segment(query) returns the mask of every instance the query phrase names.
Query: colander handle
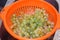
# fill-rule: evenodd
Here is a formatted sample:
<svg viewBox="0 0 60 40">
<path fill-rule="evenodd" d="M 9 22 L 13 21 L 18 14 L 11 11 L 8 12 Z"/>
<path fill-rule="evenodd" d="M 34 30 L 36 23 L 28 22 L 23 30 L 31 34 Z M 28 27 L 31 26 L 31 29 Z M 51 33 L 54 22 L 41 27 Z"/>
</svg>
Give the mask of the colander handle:
<svg viewBox="0 0 60 40">
<path fill-rule="evenodd" d="M 0 19 L 4 20 L 5 15 L 7 12 L 10 6 L 6 6 L 8 7 L 4 7 L 0 12 Z"/>
<path fill-rule="evenodd" d="M 59 28 L 60 30 L 60 14 L 56 14 L 58 15 L 57 20 L 57 25 L 56 25 L 58 30 Z"/>
<path fill-rule="evenodd" d="M 2 19 L 4 19 L 4 16 L 8 10 L 8 8 L 9 8 L 11 3 L 7 4 L 7 2 L 5 6 L 0 12 L 0 19 L 4 20 Z M 16 0 L 19 1 L 21 0 Z"/>
</svg>

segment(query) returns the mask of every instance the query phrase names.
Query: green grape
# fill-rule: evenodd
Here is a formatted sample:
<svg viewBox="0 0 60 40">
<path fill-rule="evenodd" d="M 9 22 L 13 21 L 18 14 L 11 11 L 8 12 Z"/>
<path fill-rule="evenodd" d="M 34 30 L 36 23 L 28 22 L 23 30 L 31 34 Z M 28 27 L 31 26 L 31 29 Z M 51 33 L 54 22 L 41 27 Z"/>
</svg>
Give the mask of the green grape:
<svg viewBox="0 0 60 40">
<path fill-rule="evenodd" d="M 34 10 L 34 14 L 30 15 L 31 14 L 27 14 L 22 11 L 23 12 L 18 12 L 20 13 L 24 13 L 19 16 L 16 16 L 16 14 L 13 14 L 11 18 L 11 22 L 14 24 L 11 26 L 11 28 L 14 32 L 15 33 L 20 36 L 22 37 L 31 38 L 37 38 L 43 36 L 52 30 L 54 25 L 54 22 L 52 22 L 48 20 L 48 16 L 47 11 L 43 8 L 39 8 L 41 9 L 37 8 Z M 27 7 L 27 9 L 28 9 L 28 8 Z M 22 20 L 21 21 L 21 19 L 22 19 Z"/>
</svg>

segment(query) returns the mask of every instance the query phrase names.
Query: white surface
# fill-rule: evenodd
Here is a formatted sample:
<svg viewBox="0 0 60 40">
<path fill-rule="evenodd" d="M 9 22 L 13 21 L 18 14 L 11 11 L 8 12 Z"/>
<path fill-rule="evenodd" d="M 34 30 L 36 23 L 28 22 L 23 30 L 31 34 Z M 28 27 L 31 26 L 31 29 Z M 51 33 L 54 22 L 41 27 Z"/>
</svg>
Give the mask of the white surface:
<svg viewBox="0 0 60 40">
<path fill-rule="evenodd" d="M 1 37 L 0 39 L 1 40 Z"/>
<path fill-rule="evenodd" d="M 0 18 L 0 28 L 2 24 L 2 20 Z"/>
<path fill-rule="evenodd" d="M 54 36 L 53 40 L 60 40 L 60 29 L 58 30 L 57 30 Z"/>
<path fill-rule="evenodd" d="M 7 6 L 14 2 L 16 0 L 9 0 L 7 1 L 5 6 Z"/>
<path fill-rule="evenodd" d="M 60 12 L 60 0 L 55 0 L 58 2 L 59 6 L 59 14 Z"/>
</svg>

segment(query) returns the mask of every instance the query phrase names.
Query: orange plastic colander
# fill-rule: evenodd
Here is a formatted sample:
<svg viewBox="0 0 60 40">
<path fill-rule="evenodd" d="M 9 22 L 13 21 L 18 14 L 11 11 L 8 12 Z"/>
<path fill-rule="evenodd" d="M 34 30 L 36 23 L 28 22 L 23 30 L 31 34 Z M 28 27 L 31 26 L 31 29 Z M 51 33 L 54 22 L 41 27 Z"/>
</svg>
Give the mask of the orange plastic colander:
<svg viewBox="0 0 60 40">
<path fill-rule="evenodd" d="M 23 0 L 21 1 L 17 1 L 11 5 L 6 7 L 1 11 L 0 18 L 3 20 L 4 26 L 8 33 L 15 38 L 19 40 L 43 40 L 48 38 L 52 35 L 53 35 L 56 30 L 60 28 L 59 25 L 60 27 L 60 14 L 58 14 L 57 10 L 50 4 L 49 3 L 42 0 Z M 20 14 L 18 14 L 20 9 L 22 8 L 20 7 L 34 7 L 45 8 L 49 13 L 48 12 L 49 16 L 49 20 L 53 21 L 55 25 L 54 26 L 53 30 L 47 34 L 43 36 L 38 38 L 30 39 L 22 37 L 21 37 L 17 35 L 12 31 L 10 27 L 12 24 L 10 20 L 12 14 L 15 13 L 19 15 Z"/>
</svg>

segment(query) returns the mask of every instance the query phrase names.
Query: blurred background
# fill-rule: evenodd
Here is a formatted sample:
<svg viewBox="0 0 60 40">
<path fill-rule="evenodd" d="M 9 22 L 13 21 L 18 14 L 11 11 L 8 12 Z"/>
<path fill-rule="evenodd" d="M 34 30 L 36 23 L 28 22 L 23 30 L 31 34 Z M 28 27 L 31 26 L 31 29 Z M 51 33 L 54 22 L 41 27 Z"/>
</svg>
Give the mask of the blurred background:
<svg viewBox="0 0 60 40">
<path fill-rule="evenodd" d="M 14 38 L 9 34 L 7 33 L 2 22 L 2 20 L 0 20 L 0 40 L 18 40 Z M 6 6 L 10 5 L 18 0 L 0 0 L 0 11 Z M 60 0 L 44 0 L 46 1 L 53 5 L 59 13 L 60 11 Z M 45 40 L 53 40 L 55 34 L 53 35 L 47 39 Z"/>
</svg>

